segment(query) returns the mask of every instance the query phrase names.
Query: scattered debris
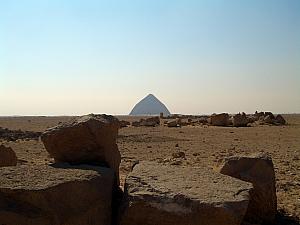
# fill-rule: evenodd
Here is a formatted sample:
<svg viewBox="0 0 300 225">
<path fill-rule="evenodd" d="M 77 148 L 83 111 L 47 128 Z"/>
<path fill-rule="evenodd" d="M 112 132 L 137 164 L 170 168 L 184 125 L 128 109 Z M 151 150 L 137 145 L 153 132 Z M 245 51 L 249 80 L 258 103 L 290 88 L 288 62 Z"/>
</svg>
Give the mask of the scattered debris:
<svg viewBox="0 0 300 225">
<path fill-rule="evenodd" d="M 7 141 L 12 141 L 30 139 L 38 140 L 41 134 L 41 132 L 26 131 L 18 130 L 11 130 L 7 128 L 4 128 L 0 127 L 0 139 L 3 139 Z"/>
</svg>

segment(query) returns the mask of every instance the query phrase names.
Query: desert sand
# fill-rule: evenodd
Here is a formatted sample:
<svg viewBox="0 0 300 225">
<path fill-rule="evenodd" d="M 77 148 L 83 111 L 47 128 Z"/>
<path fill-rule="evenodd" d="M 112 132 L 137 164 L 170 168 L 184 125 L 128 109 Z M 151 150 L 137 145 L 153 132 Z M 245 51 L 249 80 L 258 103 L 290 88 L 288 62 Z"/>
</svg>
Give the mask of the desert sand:
<svg viewBox="0 0 300 225">
<path fill-rule="evenodd" d="M 121 185 L 123 185 L 126 176 L 131 170 L 132 165 L 138 160 L 146 160 L 155 161 L 164 164 L 178 164 L 196 166 L 202 166 L 215 167 L 224 157 L 239 154 L 250 154 L 256 152 L 265 152 L 270 154 L 273 160 L 275 166 L 277 195 L 278 199 L 278 210 L 287 215 L 290 219 L 294 218 L 290 224 L 298 224 L 297 220 L 300 218 L 300 114 L 291 114 L 289 115 L 283 115 L 288 124 L 284 126 L 274 126 L 264 125 L 253 127 L 244 127 L 238 128 L 232 127 L 198 126 L 186 126 L 179 128 L 169 128 L 164 126 L 152 127 L 126 127 L 119 130 L 118 143 L 122 158 L 120 170 Z M 11 141 L 0 138 L 0 143 L 10 146 L 16 153 L 20 164 L 49 164 L 54 160 L 49 156 L 42 143 L 39 139 L 26 138 Z M 37 117 L 0 117 L 0 127 L 15 130 L 42 132 L 48 128 L 71 119 L 72 117 Z M 132 122 L 140 119 L 140 117 L 128 116 L 118 116 L 119 119 Z M 186 158 L 176 156 L 178 152 L 184 152 Z"/>
</svg>

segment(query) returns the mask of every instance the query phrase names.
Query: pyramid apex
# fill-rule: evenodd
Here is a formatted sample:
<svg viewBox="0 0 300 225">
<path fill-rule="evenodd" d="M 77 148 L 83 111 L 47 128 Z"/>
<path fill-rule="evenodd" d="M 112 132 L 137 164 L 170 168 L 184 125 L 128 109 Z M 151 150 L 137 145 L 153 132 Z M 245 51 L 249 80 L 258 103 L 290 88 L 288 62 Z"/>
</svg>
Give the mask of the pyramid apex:
<svg viewBox="0 0 300 225">
<path fill-rule="evenodd" d="M 160 113 L 164 113 L 165 115 L 169 115 L 170 113 L 166 106 L 158 99 L 151 93 L 149 93 L 149 94 L 136 104 L 130 113 L 130 115 L 159 115 Z"/>
</svg>

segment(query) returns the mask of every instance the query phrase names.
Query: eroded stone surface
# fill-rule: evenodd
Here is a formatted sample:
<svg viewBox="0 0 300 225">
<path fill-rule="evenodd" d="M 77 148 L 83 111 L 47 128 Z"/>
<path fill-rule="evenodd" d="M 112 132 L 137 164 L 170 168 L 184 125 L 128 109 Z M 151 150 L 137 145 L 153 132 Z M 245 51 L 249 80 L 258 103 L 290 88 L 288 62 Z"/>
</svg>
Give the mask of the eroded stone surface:
<svg viewBox="0 0 300 225">
<path fill-rule="evenodd" d="M 89 114 L 91 115 L 82 116 L 70 121 L 49 129 L 44 132 L 41 137 L 46 149 L 57 162 L 67 162 L 75 164 L 90 163 L 100 163 L 113 169 L 118 177 L 121 158 L 116 141 L 119 125 L 119 121 L 115 117 L 106 115 L 99 115 Z"/>
<path fill-rule="evenodd" d="M 229 117 L 228 113 L 223 113 L 219 114 L 215 114 L 211 115 L 210 119 L 210 123 L 215 126 L 227 126 L 229 123 Z"/>
<path fill-rule="evenodd" d="M 0 145 L 0 167 L 13 166 L 17 165 L 17 158 L 15 152 L 9 147 L 4 146 L 6 145 Z"/>
<path fill-rule="evenodd" d="M 123 215 L 121 221 L 122 225 L 185 225 L 237 225 L 241 223 L 247 210 L 249 199 L 249 193 L 252 189 L 252 185 L 248 183 L 215 172 L 208 168 L 200 167 L 196 168 L 172 166 L 167 166 L 152 162 L 142 162 L 135 166 L 133 170 L 126 179 L 125 188 L 125 199 L 123 203 Z"/>
<path fill-rule="evenodd" d="M 276 123 L 280 124 L 281 125 L 285 125 L 286 124 L 286 120 L 284 119 L 282 115 L 278 114 L 275 119 Z"/>
<path fill-rule="evenodd" d="M 248 119 L 245 113 L 240 114 L 239 112 L 238 114 L 234 115 L 233 118 L 233 126 L 236 127 L 243 127 L 247 126 L 248 122 Z"/>
<path fill-rule="evenodd" d="M 115 180 L 113 169 L 88 166 L 73 167 L 69 168 L 64 165 L 55 168 L 51 166 L 42 166 L 26 166 L 6 167 L 0 168 L 0 175 L 1 179 L 0 188 L 0 220 L 1 224 L 12 225 L 76 225 L 108 225 L 111 221 L 111 206 L 112 192 Z"/>
<path fill-rule="evenodd" d="M 246 219 L 251 222 L 258 223 L 263 223 L 270 224 L 275 222 L 275 218 L 277 210 L 277 202 L 275 180 L 275 175 L 274 168 L 272 160 L 268 155 L 259 153 L 246 156 L 237 156 L 227 157 L 222 164 L 219 169 L 220 173 L 234 177 L 252 183 L 254 187 L 253 191 L 251 193 L 251 198 L 248 211 L 246 215 Z"/>
</svg>

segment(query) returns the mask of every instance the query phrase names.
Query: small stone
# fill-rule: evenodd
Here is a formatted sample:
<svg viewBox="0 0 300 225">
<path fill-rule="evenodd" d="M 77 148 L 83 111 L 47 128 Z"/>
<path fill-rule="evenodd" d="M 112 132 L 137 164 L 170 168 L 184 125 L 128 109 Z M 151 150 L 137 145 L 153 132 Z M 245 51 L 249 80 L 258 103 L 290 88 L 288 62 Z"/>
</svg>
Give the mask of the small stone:
<svg viewBox="0 0 300 225">
<path fill-rule="evenodd" d="M 4 146 L 5 145 L 0 145 L 0 167 L 15 166 L 17 165 L 17 158 L 15 153 L 12 149 L 12 148 Z"/>
<path fill-rule="evenodd" d="M 173 158 L 186 158 L 185 153 L 181 151 L 177 152 L 174 152 L 172 155 Z"/>
</svg>

